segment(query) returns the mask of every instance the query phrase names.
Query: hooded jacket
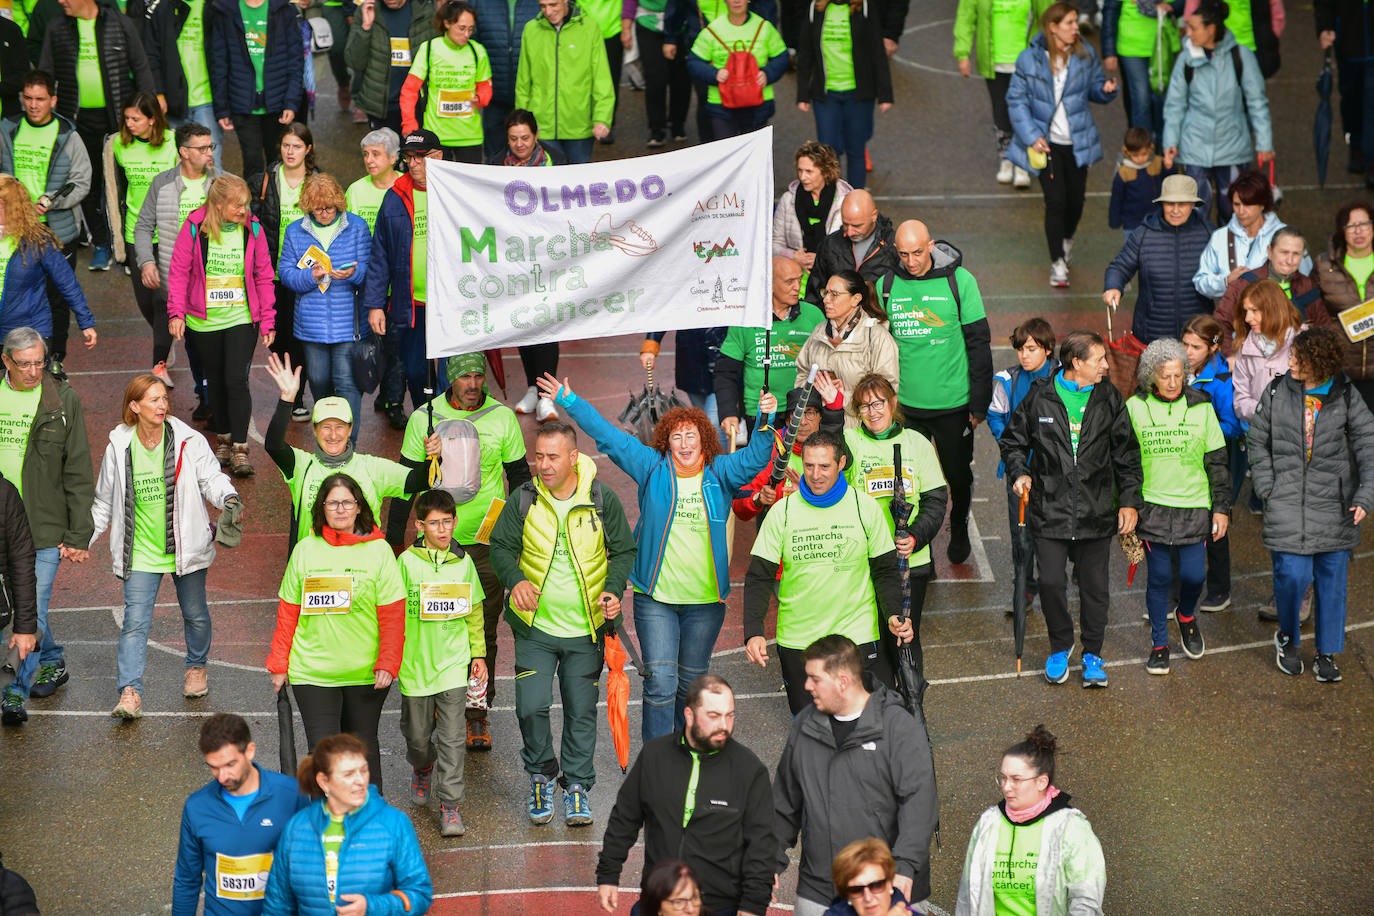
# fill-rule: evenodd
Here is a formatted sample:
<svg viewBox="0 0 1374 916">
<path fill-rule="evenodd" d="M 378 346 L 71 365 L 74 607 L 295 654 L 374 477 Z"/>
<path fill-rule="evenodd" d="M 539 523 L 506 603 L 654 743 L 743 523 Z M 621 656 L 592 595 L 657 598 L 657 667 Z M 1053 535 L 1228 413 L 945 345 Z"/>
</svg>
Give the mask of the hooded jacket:
<svg viewBox="0 0 1374 916">
<path fill-rule="evenodd" d="M 38 408 L 29 432 L 21 474 L 25 505 L 35 549 L 63 546 L 86 550 L 93 538 L 92 506 L 95 482 L 82 406 L 75 392 L 65 380 L 58 380 L 45 370 L 41 382 Z"/>
<path fill-rule="evenodd" d="M 1061 367 L 1059 361 L 1051 355 L 1035 372 L 1029 372 L 1021 368 L 1019 363 L 997 373 L 993 380 L 993 395 L 987 411 L 987 425 L 995 440 L 1000 440 L 1014 410 L 1026 396 L 1032 383 L 1040 378 L 1051 378 Z M 999 457 L 998 478 L 1004 477 L 1005 466 Z"/>
<path fill-rule="evenodd" d="M 1222 327 L 1222 350 L 1229 355 L 1234 352 L 1235 320 L 1237 307 L 1241 297 L 1249 286 L 1258 280 L 1271 277 L 1270 266 L 1266 259 L 1264 264 L 1242 274 L 1228 285 L 1225 293 L 1216 306 L 1213 316 Z M 1289 279 L 1291 301 L 1305 321 L 1311 324 L 1330 323 L 1324 306 L 1315 309 L 1322 301 L 1320 289 L 1312 276 L 1299 271 L 1294 273 Z"/>
<path fill-rule="evenodd" d="M 300 27 L 297 8 L 290 0 L 268 0 L 266 52 L 263 63 L 263 93 L 257 93 L 253 68 L 246 41 L 246 34 L 238 0 L 206 0 L 205 13 L 209 28 L 209 53 L 207 63 L 210 74 L 215 118 L 250 115 L 258 107 L 275 116 L 288 109 L 296 110 L 303 97 L 304 73 Z"/>
<path fill-rule="evenodd" d="M 201 231 L 206 212 L 205 205 L 190 212 L 177 236 L 168 273 L 169 296 L 167 305 L 169 318 L 206 317 L 206 261 L 208 246 L 205 233 Z M 275 329 L 275 292 L 273 284 L 274 273 L 263 228 L 256 218 L 251 218 L 249 226 L 245 227 L 248 237 L 244 246 L 244 277 L 247 302 L 253 322 L 259 325 L 259 333 L 264 334 Z"/>
<path fill-rule="evenodd" d="M 187 118 L 189 92 L 178 43 L 191 9 L 186 0 L 130 0 L 127 5 L 127 14 L 137 27 L 154 81 L 167 102 L 167 115 L 177 118 Z M 205 20 L 209 10 L 202 6 L 202 49 L 208 70 L 210 31 Z"/>
<path fill-rule="evenodd" d="M 360 14 L 355 16 L 347 37 L 345 59 L 349 68 L 361 74 L 361 88 L 354 94 L 354 100 L 360 109 L 376 120 L 386 120 L 389 112 L 389 95 L 391 82 L 392 64 L 390 39 L 385 16 L 377 14 L 370 30 L 362 29 Z M 416 48 L 437 35 L 432 23 L 436 8 L 433 0 L 409 0 L 406 8 L 411 16 L 407 37 L 412 58 Z M 478 22 L 484 21 L 479 3 Z"/>
<path fill-rule="evenodd" d="M 989 81 L 995 78 L 994 63 L 994 37 L 998 31 L 994 21 L 994 0 L 958 0 L 953 35 L 953 56 L 957 61 L 969 58 L 976 45 L 976 62 L 978 74 Z M 1031 21 L 1027 23 L 1024 38 L 1028 42 L 1043 14 L 1050 5 L 1050 0 L 1031 0 Z"/>
<path fill-rule="evenodd" d="M 154 243 L 154 233 L 159 240 L 176 240 L 182 225 L 180 217 L 180 198 L 185 189 L 185 181 L 179 164 L 154 178 L 145 197 L 135 228 L 134 252 L 137 265 L 155 264 L 159 272 L 163 294 L 167 294 L 170 269 L 175 244 Z M 211 164 L 205 171 L 206 189 L 222 173 Z"/>
<path fill-rule="evenodd" d="M 1219 352 L 1214 354 L 1196 374 L 1189 385 L 1204 393 L 1210 398 L 1224 436 L 1228 443 L 1235 441 L 1244 435 L 1246 427 L 1237 416 L 1234 405 L 1235 392 L 1232 372 L 1225 356 Z"/>
<path fill-rule="evenodd" d="M 1069 53 L 1067 79 L 1057 106 L 1052 72 L 1044 32 L 1036 35 L 1018 57 L 1007 92 L 1006 100 L 1014 135 L 1006 155 L 1014 164 L 1033 174 L 1039 174 L 1030 164 L 1027 148 L 1043 137 L 1049 143 L 1051 122 L 1058 107 L 1062 106 L 1068 121 L 1075 162 L 1080 167 L 1087 167 L 1103 158 L 1101 138 L 1090 109 L 1090 103 L 1107 104 L 1118 92 L 1107 93 L 1102 89 L 1107 77 L 1093 48 L 1082 42 L 1083 55 Z"/>
<path fill-rule="evenodd" d="M 1193 278 L 1194 286 L 1200 294 L 1215 299 L 1223 297 L 1227 293 L 1229 272 L 1236 267 L 1257 268 L 1267 265 L 1269 246 L 1274 234 L 1285 225 L 1273 211 L 1264 214 L 1264 219 L 1255 237 L 1251 238 L 1242 226 L 1238 218 L 1233 214 L 1227 225 L 1214 231 L 1200 258 L 1199 266 Z M 1311 274 L 1313 264 L 1310 257 L 1305 252 L 1298 269 L 1298 275 Z"/>
<path fill-rule="evenodd" d="M 1168 224 L 1159 209 L 1147 215 L 1142 225 L 1128 233 L 1122 248 L 1105 271 L 1104 290 L 1124 290 L 1127 283 L 1138 273 L 1140 282 L 1132 323 L 1132 333 L 1145 345 L 1160 337 L 1180 337 L 1183 327 L 1192 316 L 1212 310 L 1212 301 L 1197 291 L 1192 282 L 1194 268 L 1209 240 L 1211 228 L 1196 210 L 1191 211 L 1186 222 L 1178 227 Z"/>
<path fill-rule="evenodd" d="M 1186 39 L 1176 59 L 1165 98 L 1163 140 L 1164 149 L 1177 148 L 1179 161 L 1188 165 L 1205 167 L 1241 165 L 1252 162 L 1256 150 L 1274 150 L 1272 131 L 1264 79 L 1254 52 L 1237 43 L 1233 34 L 1227 30 L 1209 56 Z M 1238 81 L 1232 49 L 1238 50 L 1242 71 Z M 1192 70 L 1192 79 L 1188 79 L 1185 70 Z"/>
<path fill-rule="evenodd" d="M 344 221 L 329 244 L 321 239 L 313 216 L 305 216 L 288 226 L 277 266 L 278 275 L 283 285 L 297 293 L 294 314 L 294 335 L 298 340 L 326 344 L 335 344 L 356 340 L 367 328 L 366 322 L 357 315 L 356 294 L 366 279 L 372 241 L 366 222 L 355 214 L 341 210 L 335 219 Z M 296 266 L 311 246 L 319 247 L 327 253 L 333 265 L 355 264 L 354 274 L 345 280 L 332 279 L 326 290 L 321 291 L 310 268 Z"/>
<path fill-rule="evenodd" d="M 599 26 L 574 3 L 569 2 L 566 20 L 556 29 L 541 13 L 525 25 L 521 39 L 515 91 L 515 107 L 530 110 L 535 114 L 543 136 L 551 140 L 591 138 L 595 123 L 610 125 L 613 121 L 616 88 L 611 81 L 609 64 Z"/>
<path fill-rule="evenodd" d="M 852 244 L 842 228 L 828 234 L 820 246 L 804 292 L 804 299 L 819 307 L 823 304 L 821 296 L 830 277 L 842 270 L 856 270 L 865 281 L 872 283 L 895 270 L 899 262 L 895 250 L 895 230 L 890 219 L 880 213 L 876 219 L 874 241 L 863 261 L 856 265 Z"/>
<path fill-rule="evenodd" d="M 863 101 L 893 102 L 893 89 L 888 57 L 883 44 L 882 23 L 885 0 L 862 0 L 857 11 L 851 6 L 849 15 L 850 49 L 855 85 L 852 98 Z M 797 99 L 799 103 L 825 99 L 827 79 L 822 41 L 825 12 L 818 13 L 813 2 L 806 5 L 806 14 L 801 23 L 801 37 L 797 47 Z"/>
<path fill-rule="evenodd" d="M 159 91 L 134 22 L 112 4 L 98 1 L 94 27 L 106 118 L 106 133 L 118 130 L 123 103 L 137 90 L 155 94 Z M 66 14 L 48 22 L 38 63 L 39 68 L 53 74 L 58 84 L 57 113 L 74 120 L 80 107 L 78 68 L 80 42 L 76 19 Z"/>
<path fill-rule="evenodd" d="M 1259 348 L 1255 335 L 1248 334 L 1231 361 L 1232 368 L 1233 406 L 1236 415 L 1242 423 L 1249 424 L 1265 389 L 1274 378 L 1284 375 L 1289 369 L 1289 356 L 1296 329 L 1289 328 L 1272 355 L 1266 357 Z"/>
<path fill-rule="evenodd" d="M 384 197 L 373 227 L 369 274 L 364 282 L 362 304 L 365 309 L 386 309 L 387 327 L 412 328 L 415 323 L 415 308 L 414 293 L 412 273 L 412 247 L 414 236 L 414 187 L 412 175 L 406 173 L 398 177 Z"/>
<path fill-rule="evenodd" d="M 90 191 L 93 167 L 86 148 L 71 120 L 54 113 L 58 123 L 57 135 L 48 163 L 44 193 L 54 196 L 55 206 L 46 213 L 48 226 L 65 246 L 76 238 L 80 229 L 77 213 L 82 201 Z M 21 115 L 0 123 L 0 170 L 9 175 L 15 175 L 14 149 L 16 136 L 25 116 Z M 61 198 L 56 198 L 57 193 L 69 183 L 73 185 L 72 190 Z"/>
</svg>

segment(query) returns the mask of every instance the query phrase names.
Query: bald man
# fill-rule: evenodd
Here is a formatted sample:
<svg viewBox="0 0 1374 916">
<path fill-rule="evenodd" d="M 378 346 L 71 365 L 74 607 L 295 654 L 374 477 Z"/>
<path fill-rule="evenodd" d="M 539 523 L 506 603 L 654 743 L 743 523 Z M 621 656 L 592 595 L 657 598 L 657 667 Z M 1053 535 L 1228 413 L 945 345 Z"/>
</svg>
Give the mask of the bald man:
<svg viewBox="0 0 1374 916">
<path fill-rule="evenodd" d="M 893 271 L 897 264 L 894 245 L 894 233 L 891 221 L 879 213 L 872 195 L 864 190 L 854 190 L 845 196 L 841 209 L 841 229 L 826 236 L 819 247 L 807 286 L 805 299 L 816 305 L 821 305 L 821 295 L 829 278 L 841 270 L 854 269 L 869 283 Z"/>
<path fill-rule="evenodd" d="M 905 425 L 934 440 L 950 490 L 950 539 L 946 554 L 951 563 L 965 563 L 972 549 L 967 526 L 972 492 L 973 429 L 984 420 L 991 397 L 993 372 L 989 327 L 976 279 L 961 265 L 962 253 L 946 241 L 933 241 L 928 227 L 919 220 L 907 220 L 895 232 L 896 266 L 874 283 L 889 318 L 889 331 L 897 344 L 901 381 L 897 394 Z"/>
</svg>

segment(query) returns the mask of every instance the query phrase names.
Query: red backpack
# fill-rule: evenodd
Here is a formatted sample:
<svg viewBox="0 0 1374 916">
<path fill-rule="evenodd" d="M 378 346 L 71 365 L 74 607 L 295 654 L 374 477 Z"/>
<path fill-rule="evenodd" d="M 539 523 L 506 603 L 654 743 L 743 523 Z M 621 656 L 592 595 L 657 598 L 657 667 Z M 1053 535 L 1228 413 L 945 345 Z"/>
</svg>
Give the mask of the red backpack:
<svg viewBox="0 0 1374 916">
<path fill-rule="evenodd" d="M 761 17 L 759 25 L 747 49 L 739 47 L 743 41 L 736 41 L 734 50 L 708 25 L 706 29 L 729 54 L 724 68 L 728 73 L 727 81 L 718 85 L 722 106 L 729 109 L 757 107 L 763 104 L 763 87 L 758 84 L 758 76 L 761 72 L 752 50 L 765 23 Z"/>
</svg>

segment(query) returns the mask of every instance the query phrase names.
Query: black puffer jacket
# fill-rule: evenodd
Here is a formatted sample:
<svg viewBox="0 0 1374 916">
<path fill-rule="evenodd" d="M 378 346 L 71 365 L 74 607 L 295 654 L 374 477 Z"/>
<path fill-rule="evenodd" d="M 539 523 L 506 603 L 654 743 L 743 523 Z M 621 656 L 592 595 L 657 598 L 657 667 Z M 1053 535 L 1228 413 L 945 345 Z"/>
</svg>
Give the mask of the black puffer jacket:
<svg viewBox="0 0 1374 916">
<path fill-rule="evenodd" d="M 1211 226 L 1194 210 L 1182 226 L 1174 227 L 1165 221 L 1161 211 L 1157 210 L 1147 215 L 1141 225 L 1128 235 L 1122 249 L 1107 268 L 1104 281 L 1104 290 L 1122 290 L 1134 275 L 1139 274 L 1139 293 L 1135 305 L 1132 332 L 1144 344 L 1161 337 L 1180 337 L 1183 326 L 1195 315 L 1213 310 L 1213 302 L 1194 288 L 1192 279 L 1212 232 Z"/>
<path fill-rule="evenodd" d="M 1009 481 L 1028 474 L 1032 480 L 1028 523 L 1035 535 L 1067 540 L 1098 539 L 1117 533 L 1117 507 L 1141 509 L 1142 472 L 1140 452 L 1130 417 L 1117 390 L 1105 380 L 1093 387 L 1083 414 L 1077 456 L 1073 452 L 1066 406 L 1055 390 L 1055 378 L 1037 379 L 1014 412 L 999 444 Z"/>
<path fill-rule="evenodd" d="M 1374 415 L 1344 375 L 1337 375 L 1316 419 L 1311 460 L 1306 459 L 1304 428 L 1304 386 L 1287 373 L 1271 382 L 1259 400 L 1247 439 L 1254 491 L 1265 502 L 1263 543 L 1268 550 L 1307 555 L 1358 548 L 1362 530 L 1353 523 L 1351 508 L 1358 505 L 1367 512 L 1374 508 Z"/>
<path fill-rule="evenodd" d="M 899 264 L 895 250 L 895 230 L 889 218 L 879 214 L 876 221 L 874 243 L 862 264 L 855 266 L 852 243 L 845 235 L 843 228 L 827 235 L 820 245 L 807 285 L 804 298 L 809 302 L 822 306 L 821 296 L 830 277 L 845 269 L 857 270 L 863 279 L 873 284 L 880 278 L 895 270 Z"/>
<path fill-rule="evenodd" d="M 10 480 L 0 477 L 0 575 L 3 575 L 5 588 L 0 593 L 0 617 L 5 617 L 4 606 L 13 612 L 13 632 L 17 634 L 35 634 L 37 629 L 35 552 L 26 513 L 18 491 Z"/>
<path fill-rule="evenodd" d="M 107 132 L 114 133 L 118 128 L 122 106 L 134 91 L 158 92 L 157 87 L 135 23 L 113 6 L 100 1 L 96 18 L 95 32 L 105 101 Z M 54 75 L 58 88 L 57 113 L 74 120 L 81 105 L 77 72 L 80 45 L 76 20 L 68 15 L 50 21 L 40 54 L 39 67 Z"/>
</svg>

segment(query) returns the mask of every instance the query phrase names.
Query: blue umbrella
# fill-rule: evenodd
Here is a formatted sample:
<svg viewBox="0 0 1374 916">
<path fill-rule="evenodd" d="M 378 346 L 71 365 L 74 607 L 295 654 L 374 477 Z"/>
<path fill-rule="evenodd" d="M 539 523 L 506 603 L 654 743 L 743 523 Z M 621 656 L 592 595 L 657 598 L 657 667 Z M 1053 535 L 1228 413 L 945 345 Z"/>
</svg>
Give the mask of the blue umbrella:
<svg viewBox="0 0 1374 916">
<path fill-rule="evenodd" d="M 1316 85 L 1319 101 L 1314 119 L 1313 139 L 1319 185 L 1324 186 L 1327 168 L 1332 122 L 1332 112 L 1330 99 L 1333 80 L 1332 51 L 1328 48 L 1325 53 L 1323 66 Z"/>
</svg>

